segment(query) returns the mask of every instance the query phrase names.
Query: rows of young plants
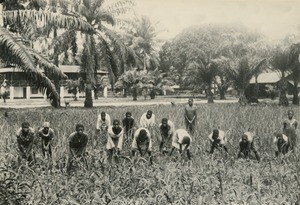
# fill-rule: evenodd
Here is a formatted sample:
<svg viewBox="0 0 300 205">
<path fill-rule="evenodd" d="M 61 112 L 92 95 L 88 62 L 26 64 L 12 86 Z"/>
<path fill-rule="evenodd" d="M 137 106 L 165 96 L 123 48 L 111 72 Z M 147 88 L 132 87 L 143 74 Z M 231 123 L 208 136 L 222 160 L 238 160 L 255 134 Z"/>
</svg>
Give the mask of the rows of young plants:
<svg viewBox="0 0 300 205">
<path fill-rule="evenodd" d="M 163 117 L 167 117 L 174 122 L 176 128 L 184 128 L 183 105 L 169 106 L 162 105 L 152 106 L 126 107 L 113 107 L 86 109 L 82 108 L 58 109 L 47 108 L 12 110 L 8 110 L 8 117 L 0 117 L 0 204 L 146 204 L 295 204 L 300 203 L 300 155 L 297 151 L 284 157 L 274 158 L 273 133 L 279 130 L 288 108 L 273 106 L 258 106 L 240 107 L 236 104 L 202 104 L 197 106 L 198 119 L 196 132 L 191 148 L 192 160 L 181 159 L 177 153 L 170 157 L 159 154 L 158 149 L 158 142 L 154 143 L 154 162 L 151 166 L 145 158 L 130 159 L 130 146 L 126 144 L 122 152 L 123 157 L 119 163 L 108 164 L 104 153 L 105 149 L 104 145 L 93 146 L 97 115 L 104 111 L 110 114 L 112 119 L 122 119 L 127 111 L 131 111 L 137 122 L 141 115 L 150 108 L 156 116 L 157 125 Z M 29 166 L 23 161 L 21 166 L 17 166 L 16 138 L 15 133 L 23 121 L 28 121 L 36 131 L 45 121 L 49 121 L 56 133 L 53 152 L 52 162 L 43 159 L 38 139 L 35 146 L 36 158 L 36 164 Z M 67 154 L 67 137 L 74 131 L 76 123 L 82 123 L 90 137 L 88 145 L 87 167 L 81 166 L 71 174 L 67 174 L 65 165 Z M 261 161 L 236 159 L 238 148 L 238 141 L 242 133 L 249 129 L 253 130 L 256 134 L 255 145 L 261 156 Z M 217 150 L 213 157 L 206 153 L 209 148 L 209 142 L 207 136 L 215 127 L 227 131 L 229 142 L 229 157 L 223 157 Z M 295 106 L 295 117 L 300 116 L 300 110 Z"/>
</svg>

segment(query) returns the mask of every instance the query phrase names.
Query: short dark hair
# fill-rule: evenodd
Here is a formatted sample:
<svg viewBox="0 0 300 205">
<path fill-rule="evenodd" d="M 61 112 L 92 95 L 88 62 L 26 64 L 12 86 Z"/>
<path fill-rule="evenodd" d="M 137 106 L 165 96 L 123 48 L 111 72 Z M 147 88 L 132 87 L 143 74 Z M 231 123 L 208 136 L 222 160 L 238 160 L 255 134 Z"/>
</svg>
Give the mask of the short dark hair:
<svg viewBox="0 0 300 205">
<path fill-rule="evenodd" d="M 147 138 L 147 133 L 145 129 L 141 129 L 138 136 L 138 141 L 144 142 Z"/>
<path fill-rule="evenodd" d="M 131 112 L 126 112 L 125 116 L 129 116 L 130 115 L 131 116 L 132 115 Z"/>
<path fill-rule="evenodd" d="M 276 137 L 279 138 L 283 138 L 283 134 L 281 133 L 277 133 Z"/>
<path fill-rule="evenodd" d="M 30 126 L 28 122 L 23 122 L 21 126 L 23 127 L 21 128 L 29 128 L 29 126 Z"/>
<path fill-rule="evenodd" d="M 113 121 L 113 125 L 116 123 L 120 124 L 120 121 L 118 119 L 114 119 Z"/>
<path fill-rule="evenodd" d="M 214 129 L 213 132 L 212 137 L 214 140 L 218 138 L 219 136 L 219 130 L 218 129 Z"/>
<path fill-rule="evenodd" d="M 152 114 L 152 112 L 153 111 L 149 110 L 148 109 L 147 114 Z"/>
<path fill-rule="evenodd" d="M 76 131 L 80 128 L 84 129 L 84 126 L 81 124 L 76 124 Z"/>
<path fill-rule="evenodd" d="M 190 142 L 190 138 L 188 136 L 184 136 L 186 137 L 183 137 L 182 142 L 182 144 L 188 144 L 189 146 Z"/>
<path fill-rule="evenodd" d="M 101 116 L 105 115 L 104 116 L 107 114 L 105 112 L 101 112 Z"/>
<path fill-rule="evenodd" d="M 218 135 L 219 134 L 219 130 L 218 129 L 214 129 L 213 132 L 213 134 L 217 134 Z"/>
<path fill-rule="evenodd" d="M 167 118 L 163 118 L 162 121 L 162 123 L 167 123 L 168 121 L 168 119 Z"/>
</svg>

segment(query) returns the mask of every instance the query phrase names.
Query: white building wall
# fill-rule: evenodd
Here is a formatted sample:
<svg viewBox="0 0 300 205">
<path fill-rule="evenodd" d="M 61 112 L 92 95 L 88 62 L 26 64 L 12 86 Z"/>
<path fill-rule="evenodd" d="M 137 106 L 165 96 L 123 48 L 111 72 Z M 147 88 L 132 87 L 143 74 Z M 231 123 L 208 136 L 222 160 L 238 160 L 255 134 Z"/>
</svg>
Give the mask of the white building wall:
<svg viewBox="0 0 300 205">
<path fill-rule="evenodd" d="M 23 87 L 14 87 L 14 98 L 23 98 L 24 97 L 23 94 Z"/>
</svg>

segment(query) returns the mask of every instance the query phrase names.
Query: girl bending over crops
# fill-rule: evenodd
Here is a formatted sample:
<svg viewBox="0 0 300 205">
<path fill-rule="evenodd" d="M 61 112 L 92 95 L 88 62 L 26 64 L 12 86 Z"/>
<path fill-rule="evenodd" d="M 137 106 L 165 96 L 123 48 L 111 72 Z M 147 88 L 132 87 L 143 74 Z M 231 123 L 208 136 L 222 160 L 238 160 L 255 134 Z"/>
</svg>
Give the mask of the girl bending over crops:
<svg viewBox="0 0 300 205">
<path fill-rule="evenodd" d="M 259 155 L 254 146 L 254 134 L 251 132 L 245 132 L 242 136 L 242 137 L 239 142 L 239 149 L 238 158 L 248 158 L 248 160 L 250 156 L 250 152 L 253 151 L 257 160 L 259 161 L 260 159 Z"/>
<path fill-rule="evenodd" d="M 280 155 L 278 154 L 286 154 L 288 152 L 289 146 L 289 142 L 288 138 L 285 134 L 279 133 L 278 132 L 275 136 L 274 141 L 274 143 L 277 149 L 275 152 L 275 155 L 276 157 Z"/>
<path fill-rule="evenodd" d="M 124 119 L 122 121 L 123 125 L 124 133 L 126 137 L 126 140 L 132 140 L 134 132 L 134 130 L 136 126 L 135 120 L 132 116 L 131 112 L 126 112 Z"/>
<path fill-rule="evenodd" d="M 106 112 L 102 112 L 100 113 L 102 114 L 98 115 L 96 127 L 96 132 L 97 130 L 96 136 L 96 140 L 94 146 L 97 146 L 99 142 L 99 139 L 102 143 L 106 143 L 107 137 L 107 131 L 108 129 L 111 125 L 111 119 L 109 115 L 110 114 L 104 113 Z"/>
<path fill-rule="evenodd" d="M 170 148 L 170 147 L 172 140 L 172 136 L 175 128 L 174 127 L 174 123 L 166 118 L 163 118 L 160 124 L 159 123 L 159 128 L 161 137 L 160 142 L 160 146 L 159 148 L 161 153 L 168 152 L 165 150 L 163 150 L 163 147 Z"/>
<path fill-rule="evenodd" d="M 143 157 L 147 152 L 150 159 L 150 163 L 152 164 L 152 159 L 151 155 L 152 147 L 152 142 L 151 135 L 148 129 L 146 128 L 140 128 L 135 131 L 133 140 L 132 145 L 132 156 L 135 156 L 136 152 L 138 151 L 142 157 Z"/>
<path fill-rule="evenodd" d="M 38 132 L 39 137 L 41 138 L 42 144 L 42 152 L 44 157 L 46 156 L 46 152 L 48 153 L 50 157 L 52 157 L 51 142 L 54 137 L 54 133 L 53 129 L 50 128 L 50 124 L 49 122 L 45 122 L 43 126 Z"/>
<path fill-rule="evenodd" d="M 69 144 L 69 148 L 68 165 L 67 170 L 69 171 L 72 165 L 73 160 L 77 158 L 82 158 L 84 161 L 84 157 L 87 144 L 88 140 L 88 136 L 84 131 L 84 126 L 81 124 L 77 124 L 76 127 L 76 131 L 71 134 L 68 139 Z"/>
<path fill-rule="evenodd" d="M 213 131 L 208 137 L 210 140 L 211 144 L 211 148 L 209 152 L 211 154 L 213 154 L 214 150 L 214 149 L 218 149 L 223 148 L 227 154 L 228 152 L 228 150 L 226 146 L 227 142 L 227 139 L 225 135 L 225 132 L 219 129 L 214 129 Z"/>
<path fill-rule="evenodd" d="M 30 126 L 28 122 L 23 122 L 21 126 L 21 128 L 19 128 L 16 134 L 18 147 L 18 151 L 21 157 L 27 160 L 28 161 L 32 161 L 33 159 L 32 149 L 35 136 L 35 132 L 33 128 L 31 127 Z"/>
<path fill-rule="evenodd" d="M 113 121 L 113 125 L 108 128 L 108 138 L 106 146 L 108 157 L 109 162 L 111 162 L 113 155 L 117 158 L 120 154 L 121 149 L 122 151 L 123 141 L 123 137 L 124 139 L 123 133 L 123 129 L 120 125 L 120 121 L 116 119 L 114 120 Z"/>
<path fill-rule="evenodd" d="M 192 141 L 190 134 L 184 129 L 177 129 L 174 133 L 172 139 L 172 149 L 169 156 L 171 156 L 175 148 L 178 149 L 181 155 L 182 156 L 185 151 L 189 160 L 191 159 L 191 156 L 189 148 Z"/>
</svg>

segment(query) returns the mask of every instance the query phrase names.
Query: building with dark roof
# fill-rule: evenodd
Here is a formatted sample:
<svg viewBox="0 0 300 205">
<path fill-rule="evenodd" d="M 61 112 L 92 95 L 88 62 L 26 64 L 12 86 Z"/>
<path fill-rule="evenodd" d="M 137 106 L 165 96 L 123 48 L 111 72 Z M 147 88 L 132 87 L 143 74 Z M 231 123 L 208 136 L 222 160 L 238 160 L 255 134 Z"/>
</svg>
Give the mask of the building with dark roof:
<svg viewBox="0 0 300 205">
<path fill-rule="evenodd" d="M 0 75 L 3 75 L 6 80 L 8 85 L 7 89 L 9 89 L 9 98 L 12 99 L 22 99 L 41 98 L 45 97 L 43 91 L 39 90 L 27 77 L 24 73 L 24 72 L 15 67 L 6 67 L 0 68 Z M 67 78 L 73 80 L 77 80 L 81 77 L 80 70 L 80 66 L 74 65 L 60 65 L 59 67 L 62 71 L 64 73 L 69 77 Z M 72 93 L 69 93 L 64 82 L 65 81 L 61 81 L 60 93 L 60 97 L 62 98 L 67 97 L 72 97 Z M 108 72 L 106 71 L 101 71 L 101 70 L 97 72 L 97 75 L 103 76 L 108 74 Z M 84 96 L 84 93 L 81 93 L 82 97 Z"/>
</svg>

